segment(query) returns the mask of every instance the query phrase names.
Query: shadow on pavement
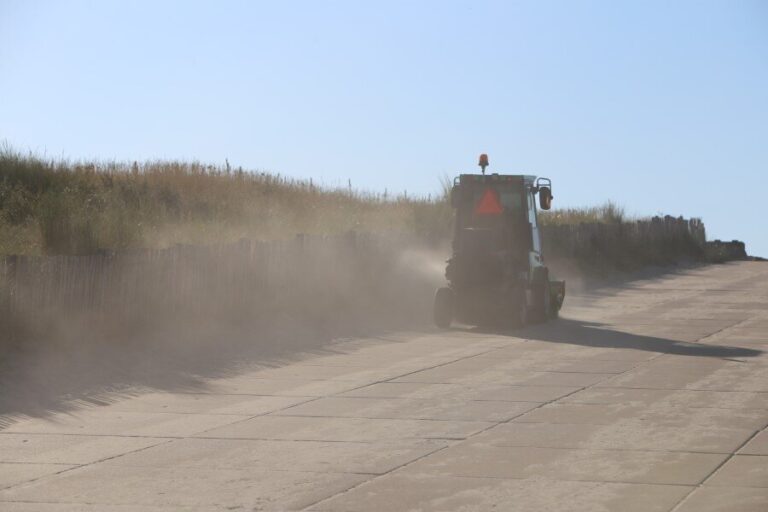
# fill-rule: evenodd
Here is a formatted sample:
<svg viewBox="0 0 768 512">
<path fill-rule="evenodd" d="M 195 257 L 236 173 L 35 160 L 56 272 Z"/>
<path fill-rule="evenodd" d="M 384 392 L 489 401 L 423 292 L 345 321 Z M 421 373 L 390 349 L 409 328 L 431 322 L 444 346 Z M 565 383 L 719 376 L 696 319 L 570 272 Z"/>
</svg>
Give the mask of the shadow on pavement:
<svg viewBox="0 0 768 512">
<path fill-rule="evenodd" d="M 134 338 L 118 339 L 77 339 L 66 342 L 45 340 L 36 351 L 34 346 L 24 351 L 0 352 L 0 430 L 22 419 L 30 417 L 45 418 L 57 413 L 68 413 L 83 408 L 110 404 L 149 392 L 204 393 L 210 390 L 210 379 L 234 377 L 255 370 L 282 366 L 313 356 L 341 354 L 351 350 L 337 343 L 351 338 L 372 344 L 387 342 L 389 334 L 403 332 L 410 324 L 386 326 L 367 323 L 363 326 L 344 325 L 338 328 L 320 329 L 297 325 L 267 328 L 255 326 L 226 327 L 218 326 L 195 326 L 182 333 L 177 330 L 157 332 Z"/>
<path fill-rule="evenodd" d="M 282 321 L 270 319 L 271 328 L 259 325 L 211 325 L 204 319 L 167 331 L 151 329 L 144 335 L 115 339 L 108 336 L 75 336 L 67 341 L 48 339 L 28 346 L 22 351 L 0 351 L 0 429 L 24 417 L 44 417 L 85 407 L 108 404 L 151 391 L 180 392 L 204 392 L 209 390 L 209 379 L 232 377 L 262 367 L 282 366 L 311 355 L 344 353 L 347 349 L 335 344 L 342 339 L 367 339 L 370 343 L 395 341 L 383 337 L 406 330 L 410 332 L 434 332 L 431 328 L 424 330 L 424 321 L 430 317 L 431 291 L 423 296 L 430 304 L 410 309 L 410 317 L 397 322 L 375 315 L 352 322 L 344 318 L 335 325 L 318 325 L 316 321 L 303 322 L 287 317 Z M 696 357 L 733 358 L 758 356 L 763 352 L 755 349 L 692 343 L 619 331 L 602 324 L 562 318 L 550 323 L 513 331 L 485 331 L 474 328 L 456 329 L 472 332 L 489 332 L 547 342 L 597 347 L 634 349 Z M 698 271 L 698 265 L 646 270 L 620 279 L 581 284 L 581 297 L 610 296 L 637 280 L 645 282 Z M 169 318 L 173 327 L 185 323 Z"/>
<path fill-rule="evenodd" d="M 551 342 L 602 348 L 631 349 L 674 355 L 721 358 L 756 357 L 764 351 L 749 348 L 687 342 L 664 338 L 634 334 L 613 329 L 605 324 L 562 318 L 548 323 L 530 326 L 523 329 L 498 331 L 475 328 L 457 329 L 462 330 L 520 337 L 535 341 Z"/>
</svg>

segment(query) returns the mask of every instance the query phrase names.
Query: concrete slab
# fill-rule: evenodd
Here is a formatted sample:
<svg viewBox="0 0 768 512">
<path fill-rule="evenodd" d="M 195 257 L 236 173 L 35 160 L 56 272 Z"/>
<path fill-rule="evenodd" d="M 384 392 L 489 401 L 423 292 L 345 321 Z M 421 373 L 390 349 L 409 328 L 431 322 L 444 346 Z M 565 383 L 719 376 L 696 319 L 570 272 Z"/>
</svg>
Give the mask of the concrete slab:
<svg viewBox="0 0 768 512">
<path fill-rule="evenodd" d="M 122 505 L 100 504 L 74 503 L 57 503 L 34 501 L 27 502 L 1 502 L 3 512 L 177 512 L 211 512 L 212 508 L 208 507 L 169 506 L 139 505 Z"/>
<path fill-rule="evenodd" d="M 242 439 L 338 441 L 361 442 L 391 441 L 401 439 L 462 439 L 496 424 L 491 422 L 396 419 L 301 417 L 278 416 L 262 416 L 208 431 L 195 437 Z"/>
<path fill-rule="evenodd" d="M 738 453 L 744 455 L 768 455 L 768 430 L 764 430 L 759 433 L 744 446 Z"/>
<path fill-rule="evenodd" d="M 662 405 L 672 407 L 701 407 L 735 409 L 759 409 L 768 410 L 768 393 L 729 391 L 690 390 L 617 388 L 594 387 L 580 391 L 562 399 L 558 403 L 605 404 L 623 404 L 631 406 L 647 407 L 653 405 Z"/>
<path fill-rule="evenodd" d="M 612 360 L 592 359 L 587 360 L 567 361 L 544 361 L 527 365 L 526 368 L 535 371 L 546 371 L 576 373 L 609 374 L 620 374 L 632 369 L 639 363 L 635 361 Z"/>
<path fill-rule="evenodd" d="M 709 487 L 705 486 L 696 489 L 674 512 L 765 512 L 768 508 L 768 488 L 728 487 Z"/>
<path fill-rule="evenodd" d="M 38 479 L 48 475 L 53 475 L 72 468 L 76 466 L 61 464 L 22 463 L 21 463 L 0 462 L 0 489 L 4 489 L 30 481 Z M 0 508 L 2 508 L 2 503 L 0 500 Z"/>
<path fill-rule="evenodd" d="M 208 414 L 232 414 L 242 416 L 252 416 L 272 412 L 314 399 L 313 397 L 232 395 L 197 393 L 151 393 L 131 399 L 117 402 L 109 406 L 110 411 L 143 412 L 151 413 L 156 412 L 195 414 L 199 413 Z"/>
<path fill-rule="evenodd" d="M 364 418 L 450 420 L 497 422 L 506 421 L 522 414 L 538 406 L 537 402 L 517 402 L 484 400 L 480 401 L 458 398 L 438 400 L 428 399 L 378 398 L 327 397 L 279 411 L 273 415 L 286 416 L 332 417 Z"/>
<path fill-rule="evenodd" d="M 285 379 L 304 379 L 359 382 L 372 382 L 397 376 L 410 370 L 384 369 L 365 367 L 329 366 L 298 364 L 292 364 L 287 366 L 255 372 L 250 377 L 255 378 L 260 378 L 280 380 Z"/>
<path fill-rule="evenodd" d="M 580 372 L 549 372 L 518 370 L 503 371 L 491 368 L 481 372 L 474 370 L 456 369 L 449 366 L 445 366 L 414 373 L 391 381 L 396 382 L 447 383 L 461 384 L 467 386 L 490 383 L 498 385 L 575 387 L 581 387 L 593 385 L 613 376 L 613 374 L 599 374 Z"/>
<path fill-rule="evenodd" d="M 541 479 L 516 480 L 417 475 L 394 473 L 377 479 L 309 508 L 315 512 L 427 512 L 496 510 L 508 512 L 557 511 L 580 512 L 667 512 L 690 491 L 691 487 L 660 485 L 649 485 L 564 481 Z"/>
<path fill-rule="evenodd" d="M 540 403 L 552 401 L 581 389 L 576 387 L 546 386 L 505 386 L 492 384 L 484 385 L 466 386 L 458 384 L 436 384 L 412 382 L 393 382 L 389 381 L 370 385 L 339 394 L 345 397 L 374 398 L 396 398 L 429 399 L 436 400 L 450 398 L 468 400 L 484 400 L 522 402 L 526 401 Z"/>
<path fill-rule="evenodd" d="M 622 450 L 559 449 L 532 447 L 504 447 L 466 443 L 436 453 L 410 465 L 403 473 L 483 478 L 504 478 L 523 479 L 536 477 L 560 480 L 572 480 L 675 485 L 698 485 L 726 459 L 726 455 L 678 452 L 661 452 Z"/>
<path fill-rule="evenodd" d="M 366 443 L 356 442 L 339 442 L 213 439 L 180 439 L 158 446 L 109 460 L 103 464 L 130 467 L 182 467 L 206 469 L 250 469 L 288 471 L 383 474 L 447 446 L 447 442 L 421 440 Z"/>
<path fill-rule="evenodd" d="M 424 399 L 430 398 L 435 399 L 466 392 L 467 387 L 457 384 L 445 384 L 441 383 L 437 384 L 413 382 L 396 382 L 388 381 L 372 384 L 341 393 L 337 396 L 345 397 L 368 398 L 401 398 Z"/>
<path fill-rule="evenodd" d="M 168 438 L 107 436 L 42 434 L 24 434 L 0 433 L 0 462 L 47 463 L 78 465 L 87 464 L 168 442 Z"/>
<path fill-rule="evenodd" d="M 247 374 L 242 376 L 218 379 L 211 382 L 208 388 L 208 392 L 214 394 L 238 394 L 307 397 L 319 397 L 351 390 L 370 383 L 366 381 L 360 382 L 302 379 L 275 379 L 253 378 Z"/>
<path fill-rule="evenodd" d="M 768 488 L 768 456 L 754 455 L 735 455 L 725 463 L 711 478 L 707 480 L 707 485 L 712 486 L 718 486 L 761 487 Z"/>
<path fill-rule="evenodd" d="M 765 425 L 768 412 L 760 409 L 741 409 L 669 407 L 663 405 L 643 407 L 618 403 L 606 404 L 591 404 L 551 403 L 528 413 L 516 420 L 522 422 L 551 423 L 584 423 L 608 425 L 624 421 L 642 421 L 649 424 L 665 426 L 703 426 L 714 428 L 720 427 L 750 429 L 754 431 L 762 429 Z"/>
<path fill-rule="evenodd" d="M 510 375 L 508 379 L 504 381 L 510 385 L 531 386 L 549 386 L 560 387 L 564 386 L 579 387 L 591 386 L 603 381 L 611 376 L 611 374 L 597 374 L 582 372 L 537 372 L 527 375 Z"/>
<path fill-rule="evenodd" d="M 534 385 L 526 386 L 477 386 L 472 392 L 467 392 L 465 396 L 469 399 L 478 400 L 524 401 L 538 402 L 541 403 L 557 400 L 580 389 L 579 387 L 557 386 L 538 386 Z"/>
<path fill-rule="evenodd" d="M 768 392 L 768 372 L 758 371 L 753 367 L 746 365 L 740 368 L 729 368 L 716 370 L 693 367 L 688 371 L 681 369 L 675 369 L 657 368 L 650 366 L 629 372 L 604 381 L 600 386 L 611 387 L 644 388 L 653 389 L 681 389 L 729 391 Z"/>
<path fill-rule="evenodd" d="M 57 501 L 61 502 L 118 505 L 188 506 L 224 510 L 229 507 L 262 510 L 298 510 L 357 485 L 370 477 L 359 474 L 325 473 L 290 471 L 271 471 L 228 469 L 210 469 L 175 467 L 150 468 L 144 467 L 123 467 L 111 465 L 91 465 L 79 469 L 75 469 L 54 477 L 0 491 L 0 504 L 6 501 Z"/>
<path fill-rule="evenodd" d="M 42 434 L 64 434 L 125 435 L 159 437 L 175 437 L 191 435 L 249 418 L 249 416 L 227 415 L 128 412 L 113 411 L 108 407 L 97 407 L 81 410 L 70 414 L 60 413 L 45 419 L 32 419 L 18 422 L 9 426 L 4 432 L 13 433 Z"/>
<path fill-rule="evenodd" d="M 482 443 L 497 446 L 526 447 L 604 449 L 656 451 L 676 451 L 731 454 L 754 434 L 753 430 L 724 427 L 715 429 L 703 426 L 670 427 L 642 421 L 604 425 L 585 423 L 529 423 L 513 422 L 499 425 L 472 438 L 472 442 Z"/>
<path fill-rule="evenodd" d="M 543 343 L 536 341 L 529 341 L 523 344 L 501 348 L 485 354 L 477 356 L 478 359 L 489 359 L 500 360 L 504 359 L 517 360 L 548 361 L 600 361 L 633 362 L 642 362 L 658 355 L 658 353 L 629 348 L 613 348 L 588 346 L 563 343 Z"/>
</svg>

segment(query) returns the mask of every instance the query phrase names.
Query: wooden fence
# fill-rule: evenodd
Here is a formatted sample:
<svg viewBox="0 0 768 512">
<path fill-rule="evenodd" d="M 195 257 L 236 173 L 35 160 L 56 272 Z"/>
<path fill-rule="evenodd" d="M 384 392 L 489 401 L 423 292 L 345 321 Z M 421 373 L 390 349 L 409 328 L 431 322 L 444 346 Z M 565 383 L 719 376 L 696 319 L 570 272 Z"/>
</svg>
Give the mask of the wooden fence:
<svg viewBox="0 0 768 512">
<path fill-rule="evenodd" d="M 586 223 L 570 225 L 546 225 L 542 227 L 542 240 L 545 256 L 551 260 L 569 260 L 576 263 L 621 269 L 654 264 L 667 264 L 687 260 L 697 260 L 703 257 L 706 237 L 705 228 L 701 220 L 696 218 L 688 219 L 667 216 L 638 221 L 621 223 Z"/>
<path fill-rule="evenodd" d="M 178 319 L 271 317 L 283 315 L 320 319 L 371 311 L 400 313 L 424 306 L 423 297 L 429 302 L 435 279 L 428 279 L 401 263 L 402 251 L 419 246 L 419 241 L 406 237 L 351 234 L 344 236 L 298 236 L 293 240 L 277 242 L 242 241 L 234 244 L 206 246 L 179 245 L 168 249 L 102 253 L 93 255 L 36 257 L 10 256 L 0 258 L 0 334 L 11 332 L 14 324 L 34 325 L 88 312 L 88 324 L 103 319 L 145 323 L 169 317 Z M 702 257 L 705 233 L 701 220 L 666 217 L 624 224 L 546 225 L 541 230 L 547 261 L 565 260 L 614 268 L 635 267 L 651 263 L 661 264 Z"/>
<path fill-rule="evenodd" d="M 259 316 L 280 315 L 305 316 L 319 318 L 374 308 L 382 301 L 390 301 L 405 308 L 411 301 L 408 293 L 420 285 L 399 262 L 402 247 L 413 247 L 415 243 L 403 237 L 350 234 L 345 236 L 298 236 L 293 240 L 277 242 L 259 242 L 246 240 L 233 244 L 206 246 L 179 245 L 171 248 L 90 255 L 38 257 L 8 256 L 0 259 L 0 324 L 7 326 L 20 319 L 27 325 L 87 312 L 89 322 L 119 318 L 126 322 L 149 322 L 165 317 L 184 319 L 220 317 L 240 319 Z"/>
</svg>

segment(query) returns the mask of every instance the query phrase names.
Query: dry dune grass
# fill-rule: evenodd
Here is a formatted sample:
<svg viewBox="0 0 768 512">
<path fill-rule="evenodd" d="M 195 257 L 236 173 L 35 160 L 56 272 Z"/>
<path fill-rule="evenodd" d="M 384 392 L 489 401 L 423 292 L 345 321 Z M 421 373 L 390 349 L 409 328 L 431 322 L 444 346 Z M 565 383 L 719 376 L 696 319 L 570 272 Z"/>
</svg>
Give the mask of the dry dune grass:
<svg viewBox="0 0 768 512">
<path fill-rule="evenodd" d="M 22 155 L 7 147 L 0 149 L 0 254 L 37 255 L 76 255 L 141 248 L 157 249 L 182 244 L 199 246 L 232 243 L 241 239 L 262 240 L 292 239 L 298 233 L 332 235 L 352 231 L 382 234 L 395 233 L 446 246 L 451 234 L 450 180 L 444 179 L 441 191 L 433 197 L 419 198 L 320 187 L 312 182 L 238 168 L 171 161 L 140 163 L 48 161 L 32 155 Z M 674 262 L 681 258 L 698 258 L 704 237 L 703 225 L 695 224 L 696 232 L 690 232 L 687 220 L 655 222 L 648 218 L 629 217 L 621 206 L 610 202 L 599 206 L 541 211 L 539 216 L 548 257 L 581 263 L 620 268 Z"/>
<path fill-rule="evenodd" d="M 414 198 L 319 187 L 313 183 L 272 174 L 246 171 L 240 168 L 179 162 L 122 163 L 118 162 L 82 163 L 44 160 L 33 155 L 25 156 L 6 148 L 0 151 L 0 254 L 88 254 L 102 249 L 155 248 L 181 243 L 190 244 L 226 243 L 243 238 L 268 240 L 293 237 L 296 233 L 333 234 L 352 230 L 376 232 L 389 231 L 412 233 L 434 238 L 446 237 L 449 229 L 450 209 L 443 197 Z"/>
<path fill-rule="evenodd" d="M 448 202 L 449 181 L 445 180 L 436 196 L 422 198 L 363 192 L 350 189 L 320 187 L 312 182 L 261 172 L 250 172 L 238 167 L 205 165 L 197 162 L 159 161 L 142 163 L 49 161 L 33 155 L 23 155 L 6 147 L 0 149 L 0 254 L 89 254 L 103 249 L 160 248 L 182 243 L 199 245 L 232 242 L 241 239 L 270 240 L 291 238 L 298 233 L 315 234 L 336 234 L 354 230 L 364 232 L 393 232 L 413 234 L 429 241 L 450 239 L 452 211 Z M 629 224 L 641 219 L 628 218 L 621 206 L 609 202 L 600 206 L 560 209 L 539 213 L 542 225 L 576 225 L 584 223 Z"/>
<path fill-rule="evenodd" d="M 609 201 L 602 205 L 588 207 L 556 209 L 549 211 L 539 211 L 539 218 L 540 222 L 545 225 L 572 225 L 597 223 L 612 224 L 619 224 L 630 223 L 645 219 L 632 218 L 627 215 L 623 207 L 611 201 Z"/>
</svg>

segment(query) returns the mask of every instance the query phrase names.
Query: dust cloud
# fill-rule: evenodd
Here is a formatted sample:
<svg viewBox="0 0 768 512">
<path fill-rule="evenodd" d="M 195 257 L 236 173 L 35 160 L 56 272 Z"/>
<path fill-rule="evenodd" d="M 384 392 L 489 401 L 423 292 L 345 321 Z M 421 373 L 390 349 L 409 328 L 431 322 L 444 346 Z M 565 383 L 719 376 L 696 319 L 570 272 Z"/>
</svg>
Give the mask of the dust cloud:
<svg viewBox="0 0 768 512">
<path fill-rule="evenodd" d="M 443 271 L 448 252 L 396 237 L 317 237 L 272 244 L 251 243 L 212 248 L 184 247 L 162 253 L 105 256 L 103 260 L 72 260 L 48 278 L 42 268 L 26 268 L 27 274 L 18 274 L 14 307 L 6 322 L 5 338 L 0 349 L 0 413 L 5 423 L 20 415 L 41 416 L 76 406 L 80 402 L 100 403 L 151 390 L 184 391 L 204 390 L 208 379 L 237 374 L 253 367 L 279 365 L 311 354 L 329 350 L 330 343 L 341 338 L 372 337 L 393 331 L 429 328 L 434 288 L 444 282 Z"/>
</svg>

